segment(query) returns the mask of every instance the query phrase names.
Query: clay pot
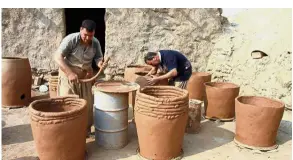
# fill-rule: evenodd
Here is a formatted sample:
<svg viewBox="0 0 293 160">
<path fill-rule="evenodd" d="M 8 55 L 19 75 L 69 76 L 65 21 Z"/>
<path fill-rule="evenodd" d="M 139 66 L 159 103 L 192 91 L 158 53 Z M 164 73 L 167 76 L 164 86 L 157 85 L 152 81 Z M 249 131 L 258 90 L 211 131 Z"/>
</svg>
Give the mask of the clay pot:
<svg viewBox="0 0 293 160">
<path fill-rule="evenodd" d="M 136 103 L 135 110 L 135 118 L 137 130 L 140 154 L 143 158 L 158 160 L 166 160 L 178 157 L 182 154 L 182 147 L 184 134 L 188 116 L 188 94 L 187 90 L 180 89 L 172 86 L 148 86 L 143 89 L 137 91 Z"/>
<path fill-rule="evenodd" d="M 204 83 L 206 82 L 210 82 L 211 80 L 211 76 L 213 76 L 209 73 L 203 72 L 193 72 L 189 80 L 188 81 L 187 85 L 187 89 L 189 93 L 189 98 L 191 99 L 195 99 L 199 100 L 204 101 L 205 97 L 205 88 Z"/>
<path fill-rule="evenodd" d="M 62 159 L 63 160 L 82 160 L 85 158 L 86 142 L 86 136 L 87 118 L 88 114 L 86 106 L 86 101 L 77 97 L 72 97 L 68 96 L 66 97 L 62 97 L 39 100 L 37 100 L 31 103 L 29 108 L 31 121 L 32 132 L 35 144 L 39 159 L 44 160 Z"/>
<path fill-rule="evenodd" d="M 235 98 L 238 96 L 240 88 L 238 85 L 232 83 L 218 82 L 206 82 L 205 85 L 206 92 L 207 98 L 206 117 L 206 118 L 215 119 L 226 120 L 230 120 L 234 119 L 235 115 Z"/>
<path fill-rule="evenodd" d="M 126 81 L 133 82 L 135 81 L 137 77 L 135 77 L 135 73 L 141 72 L 145 72 L 148 73 L 151 69 L 151 67 L 146 65 L 130 65 L 125 68 L 124 76 L 124 80 Z"/>
<path fill-rule="evenodd" d="M 28 58 L 6 57 L 2 57 L 2 106 L 11 108 L 15 107 L 24 106 L 28 106 L 30 102 L 31 98 L 31 94 L 32 76 L 30 64 Z"/>
<path fill-rule="evenodd" d="M 55 72 L 53 73 L 51 73 L 51 75 L 49 79 L 49 94 L 51 98 L 53 98 L 57 96 L 58 90 L 57 92 L 58 84 L 58 71 L 57 73 Z"/>
<path fill-rule="evenodd" d="M 201 116 L 201 107 L 202 101 L 200 101 L 195 99 L 191 99 L 190 98 L 189 103 L 188 120 L 186 128 L 186 133 L 194 134 L 199 132 L 200 128 Z"/>
<path fill-rule="evenodd" d="M 148 86 L 147 82 L 148 84 L 147 78 L 151 78 L 149 76 L 145 76 L 148 74 L 145 72 L 137 72 L 136 74 L 135 72 L 136 78 L 135 82 L 139 84 L 141 88 L 146 87 L 144 86 Z M 165 79 L 163 80 L 158 81 L 155 85 L 154 83 L 155 86 L 168 85 L 168 79 Z M 152 75 L 155 76 L 161 76 L 158 74 L 156 75 Z"/>
<path fill-rule="evenodd" d="M 137 75 L 134 73 L 143 73 L 143 71 L 146 75 L 151 69 L 151 67 L 146 65 L 129 65 L 125 68 L 124 75 L 124 80 L 130 82 L 135 82 L 136 78 L 137 78 L 141 75 Z M 132 108 L 132 110 L 135 104 L 135 91 L 131 92 L 129 92 L 128 105 L 129 103 L 130 108 Z"/>
<path fill-rule="evenodd" d="M 147 78 L 146 76 L 148 72 L 145 71 L 141 72 L 135 72 L 134 78 L 135 76 L 135 81 L 133 81 L 140 85 L 141 88 L 145 86 L 147 86 Z M 130 92 L 129 95 L 129 103 L 131 106 L 135 106 L 135 100 L 136 92 L 134 91 L 135 92 Z M 167 80 L 162 80 L 156 83 L 155 85 L 157 86 L 164 85 L 168 85 L 168 80 L 166 79 Z M 160 75 L 156 75 L 154 76 L 158 76 Z"/>
<path fill-rule="evenodd" d="M 240 143 L 245 145 L 250 146 L 250 148 L 260 147 L 263 149 L 276 148 L 276 138 L 279 125 L 283 115 L 285 103 L 264 97 L 250 96 L 240 96 L 235 99 L 236 107 L 236 125 L 235 140 Z"/>
</svg>

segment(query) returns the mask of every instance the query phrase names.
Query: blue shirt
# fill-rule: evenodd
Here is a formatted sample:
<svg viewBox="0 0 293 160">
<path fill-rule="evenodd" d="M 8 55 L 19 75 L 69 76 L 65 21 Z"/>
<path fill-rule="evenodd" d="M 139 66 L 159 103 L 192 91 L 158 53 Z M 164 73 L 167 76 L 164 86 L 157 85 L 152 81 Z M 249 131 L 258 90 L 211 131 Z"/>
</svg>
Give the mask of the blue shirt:
<svg viewBox="0 0 293 160">
<path fill-rule="evenodd" d="M 161 64 L 160 62 L 161 67 L 167 69 L 168 72 L 175 68 L 177 69 L 177 76 L 175 77 L 174 78 L 175 81 L 187 81 L 190 77 L 192 73 L 192 69 L 190 61 L 181 53 L 177 51 L 173 50 L 160 50 L 159 52 L 161 56 Z"/>
</svg>

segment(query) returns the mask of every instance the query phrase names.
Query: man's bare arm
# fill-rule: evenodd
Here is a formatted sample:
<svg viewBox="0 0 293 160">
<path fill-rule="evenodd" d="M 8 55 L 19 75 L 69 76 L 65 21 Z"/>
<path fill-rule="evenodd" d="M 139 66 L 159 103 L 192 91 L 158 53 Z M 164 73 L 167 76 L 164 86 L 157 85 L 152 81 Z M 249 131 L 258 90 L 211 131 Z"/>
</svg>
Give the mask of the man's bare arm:
<svg viewBox="0 0 293 160">
<path fill-rule="evenodd" d="M 57 53 L 59 52 L 57 51 L 54 56 L 54 59 L 60 68 L 66 75 L 71 82 L 78 82 L 78 76 L 71 70 L 69 66 L 65 63 L 64 58 L 61 53 Z"/>
<path fill-rule="evenodd" d="M 173 69 L 167 73 L 161 76 L 156 77 L 157 80 L 169 79 L 170 78 L 177 76 L 178 73 L 176 68 Z"/>
</svg>

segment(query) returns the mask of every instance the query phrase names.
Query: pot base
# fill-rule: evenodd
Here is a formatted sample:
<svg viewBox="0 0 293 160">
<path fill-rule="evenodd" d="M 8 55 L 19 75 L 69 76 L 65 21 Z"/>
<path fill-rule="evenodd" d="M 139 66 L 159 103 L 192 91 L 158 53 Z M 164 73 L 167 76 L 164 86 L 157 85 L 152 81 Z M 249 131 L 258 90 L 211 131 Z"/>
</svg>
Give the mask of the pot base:
<svg viewBox="0 0 293 160">
<path fill-rule="evenodd" d="M 217 121 L 215 120 L 219 120 L 223 122 L 233 121 L 235 118 L 236 117 L 224 119 L 211 117 L 205 116 L 204 115 L 205 119 L 213 120 Z"/>
<path fill-rule="evenodd" d="M 144 157 L 140 154 L 140 151 L 139 146 L 136 151 L 137 152 L 137 156 L 139 160 L 150 160 L 152 159 L 148 159 Z M 181 152 L 179 156 L 177 157 L 175 157 L 169 160 L 181 160 L 183 157 L 183 152 L 184 154 L 183 149 L 181 149 Z"/>
<path fill-rule="evenodd" d="M 234 142 L 238 147 L 251 149 L 253 150 L 257 150 L 265 152 L 268 151 L 274 150 L 278 148 L 278 145 L 276 144 L 270 147 L 259 147 L 247 145 L 242 143 L 238 141 L 234 138 Z"/>
</svg>

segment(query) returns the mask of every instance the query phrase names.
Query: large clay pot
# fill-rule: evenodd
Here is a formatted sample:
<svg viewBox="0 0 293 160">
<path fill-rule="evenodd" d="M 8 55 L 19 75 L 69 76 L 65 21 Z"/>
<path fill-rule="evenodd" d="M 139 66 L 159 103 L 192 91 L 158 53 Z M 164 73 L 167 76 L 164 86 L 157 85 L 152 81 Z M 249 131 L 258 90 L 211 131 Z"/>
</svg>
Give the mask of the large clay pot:
<svg viewBox="0 0 293 160">
<path fill-rule="evenodd" d="M 28 58 L 5 57 L 4 57 L 2 57 L 2 106 L 5 107 L 14 108 L 12 107 L 28 106 L 30 102 L 31 98 L 31 94 L 32 76 L 30 64 Z"/>
<path fill-rule="evenodd" d="M 193 72 L 189 80 L 188 81 L 187 85 L 187 89 L 189 93 L 189 98 L 191 99 L 195 99 L 199 100 L 204 101 L 205 95 L 205 88 L 204 83 L 206 82 L 210 82 L 211 80 L 211 76 L 213 76 L 209 73 L 203 72 Z"/>
<path fill-rule="evenodd" d="M 276 142 L 276 138 L 279 125 L 282 118 L 285 106 L 282 102 L 271 99 L 265 97 L 249 96 L 240 96 L 235 99 L 236 107 L 236 125 L 235 142 L 239 144 L 250 148 L 264 150 L 268 150 L 273 149 L 277 147 Z"/>
<path fill-rule="evenodd" d="M 175 158 L 181 155 L 182 151 L 182 147 L 184 134 L 188 116 L 188 94 L 187 90 L 180 89 L 173 86 L 148 86 L 143 89 L 137 91 L 136 103 L 135 110 L 135 118 L 137 130 L 139 146 L 139 152 L 141 156 L 148 159 L 159 160 L 166 160 L 170 159 Z"/>
<path fill-rule="evenodd" d="M 206 118 L 211 119 L 229 120 L 233 120 L 235 116 L 235 99 L 239 94 L 240 87 L 237 85 L 232 83 L 218 82 L 206 82 L 205 85 L 206 92 L 207 98 L 206 117 Z"/>
<path fill-rule="evenodd" d="M 59 159 L 66 160 L 82 160 L 85 158 L 86 144 L 86 138 L 87 118 L 88 114 L 86 105 L 86 101 L 77 97 L 72 97 L 68 96 L 66 97 L 62 97 L 39 100 L 37 100 L 31 103 L 29 108 L 30 112 L 32 132 L 35 144 L 39 159 L 44 160 L 55 160 Z"/>
</svg>

